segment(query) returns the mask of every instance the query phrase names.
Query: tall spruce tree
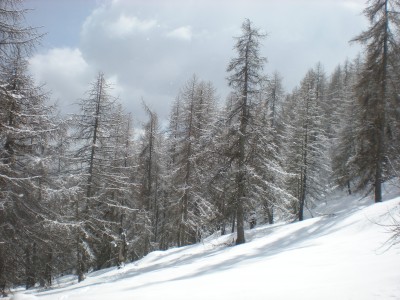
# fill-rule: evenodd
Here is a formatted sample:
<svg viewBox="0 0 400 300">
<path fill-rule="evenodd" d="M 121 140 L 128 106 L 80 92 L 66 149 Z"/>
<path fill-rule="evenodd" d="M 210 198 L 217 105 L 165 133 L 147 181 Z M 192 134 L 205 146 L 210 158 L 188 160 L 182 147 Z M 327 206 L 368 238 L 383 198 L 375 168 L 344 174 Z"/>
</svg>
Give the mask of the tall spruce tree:
<svg viewBox="0 0 400 300">
<path fill-rule="evenodd" d="M 356 98 L 355 86 L 359 75 L 360 65 L 360 56 L 352 62 L 346 61 L 344 65 L 336 69 L 329 85 L 328 98 L 328 102 L 331 102 L 331 109 L 326 111 L 326 119 L 329 120 L 333 131 L 330 136 L 331 142 L 331 152 L 334 181 L 340 188 L 347 189 L 348 194 L 352 194 L 354 182 L 357 182 L 358 176 L 357 171 L 354 165 L 353 161 L 356 155 L 356 146 L 355 139 L 357 130 L 360 126 L 360 108 L 359 103 Z"/>
<path fill-rule="evenodd" d="M 182 89 L 179 95 L 179 100 L 173 108 L 170 121 L 170 130 L 169 134 L 170 140 L 169 150 L 170 154 L 169 163 L 171 170 L 171 175 L 168 180 L 170 188 L 170 205 L 169 215 L 172 223 L 175 228 L 176 244 L 181 245 L 198 242 L 202 237 L 214 210 L 208 192 L 208 171 L 210 166 L 207 152 L 211 144 L 210 128 L 214 123 L 216 95 L 215 90 L 211 84 L 199 81 L 194 75 Z"/>
<path fill-rule="evenodd" d="M 237 231 L 237 235 L 236 244 L 241 244 L 245 242 L 244 229 L 244 203 L 248 196 L 248 192 L 246 184 L 248 173 L 248 164 L 247 159 L 249 148 L 248 149 L 249 131 L 249 123 L 252 117 L 251 112 L 252 101 L 255 94 L 259 92 L 261 84 L 264 79 L 262 72 L 266 59 L 260 55 L 260 42 L 266 35 L 261 33 L 259 29 L 254 28 L 250 20 L 246 19 L 242 25 L 242 35 L 235 38 L 236 42 L 234 47 L 238 57 L 231 59 L 226 71 L 230 74 L 227 79 L 229 84 L 235 91 L 235 96 L 230 118 L 233 118 L 237 124 L 237 147 L 235 150 L 235 163 L 237 168 L 236 179 L 237 190 L 235 198 Z"/>
<path fill-rule="evenodd" d="M 325 76 L 319 63 L 314 69 L 309 70 L 299 86 L 288 99 L 285 109 L 286 113 L 286 145 L 285 149 L 286 165 L 286 172 L 293 174 L 288 180 L 288 189 L 297 199 L 297 205 L 292 206 L 300 221 L 304 219 L 304 209 L 311 206 L 313 202 L 323 195 L 327 188 L 327 179 L 330 175 L 330 166 L 327 154 L 327 136 L 325 128 L 323 107 L 324 103 L 325 81 Z"/>
<path fill-rule="evenodd" d="M 49 199 L 48 187 L 52 184 L 47 175 L 52 141 L 56 134 L 57 125 L 54 119 L 54 107 L 49 106 L 47 94 L 34 84 L 27 71 L 27 60 L 38 41 L 39 36 L 35 29 L 25 24 L 25 17 L 27 10 L 22 7 L 23 1 L 4 0 L 0 4 L 0 294 L 5 295 L 10 287 L 16 284 L 24 284 L 28 288 L 45 279 L 50 283 L 52 275 L 44 276 L 52 272 L 46 266 L 49 261 L 49 268 L 52 261 L 46 256 L 50 251 L 49 231 L 44 228 L 53 213 L 48 209 Z"/>
<path fill-rule="evenodd" d="M 258 113 L 259 129 L 262 133 L 264 143 L 260 143 L 261 151 L 270 150 L 264 155 L 268 162 L 267 165 L 269 166 L 264 172 L 270 176 L 268 181 L 270 187 L 274 186 L 274 190 L 271 190 L 265 198 L 262 204 L 264 215 L 270 225 L 274 223 L 275 210 L 282 212 L 286 210 L 287 203 L 291 197 L 284 190 L 284 182 L 286 181 L 288 174 L 284 172 L 282 168 L 284 158 L 282 150 L 283 141 L 282 136 L 282 118 L 281 113 L 285 95 L 282 84 L 282 78 L 278 72 L 274 72 L 267 82 L 265 90 L 261 90 L 259 108 Z"/>
<path fill-rule="evenodd" d="M 33 286 L 39 281 L 40 273 L 43 269 L 41 264 L 42 256 L 47 250 L 39 252 L 46 247 L 42 240 L 47 238 L 43 226 L 53 213 L 47 209 L 49 198 L 47 190 L 51 184 L 47 175 L 49 168 L 49 156 L 51 152 L 51 144 L 57 133 L 57 124 L 54 119 L 54 108 L 48 105 L 48 97 L 42 90 L 34 85 L 26 70 L 26 61 L 18 50 L 14 57 L 9 59 L 9 64 L 2 66 L 0 97 L 2 104 L 0 111 L 0 231 L 0 266 L 2 270 L 0 276 L 0 288 L 3 292 L 12 283 L 24 283 L 28 289 Z"/>
<path fill-rule="evenodd" d="M 137 222 L 141 223 L 141 227 L 137 224 L 137 230 L 142 236 L 142 249 L 136 251 L 144 255 L 159 247 L 160 235 L 162 235 L 162 216 L 163 212 L 161 182 L 162 184 L 162 174 L 161 153 L 162 137 L 157 114 L 144 103 L 143 104 L 145 111 L 148 116 L 148 121 L 143 125 L 142 129 L 143 133 L 139 140 L 138 163 L 136 175 L 137 178 L 138 192 L 139 211 L 137 215 Z"/>
<path fill-rule="evenodd" d="M 76 231 L 77 259 L 77 271 L 79 280 L 83 280 L 85 271 L 91 268 L 97 269 L 116 264 L 117 256 L 115 250 L 121 238 L 121 217 L 132 209 L 126 202 L 131 191 L 130 186 L 129 168 L 126 164 L 127 157 L 126 146 L 129 139 L 126 125 L 128 120 L 116 103 L 116 99 L 110 95 L 110 88 L 105 79 L 104 75 L 100 73 L 92 85 L 85 98 L 81 99 L 80 105 L 81 111 L 73 116 L 74 129 L 73 138 L 75 142 L 71 150 L 70 171 L 78 181 L 79 192 L 75 198 Z"/>
<path fill-rule="evenodd" d="M 370 23 L 369 28 L 352 40 L 365 46 L 366 55 L 365 62 L 356 88 L 361 110 L 361 126 L 357 129 L 356 144 L 356 156 L 354 160 L 359 175 L 358 180 L 358 189 L 363 189 L 372 186 L 375 202 L 382 202 L 382 183 L 397 171 L 393 168 L 398 162 L 399 119 L 398 99 L 399 86 L 398 82 L 399 67 L 398 63 L 399 55 L 399 46 L 398 33 L 400 21 L 399 16 L 400 1 L 394 0 L 370 0 L 364 12 Z"/>
</svg>

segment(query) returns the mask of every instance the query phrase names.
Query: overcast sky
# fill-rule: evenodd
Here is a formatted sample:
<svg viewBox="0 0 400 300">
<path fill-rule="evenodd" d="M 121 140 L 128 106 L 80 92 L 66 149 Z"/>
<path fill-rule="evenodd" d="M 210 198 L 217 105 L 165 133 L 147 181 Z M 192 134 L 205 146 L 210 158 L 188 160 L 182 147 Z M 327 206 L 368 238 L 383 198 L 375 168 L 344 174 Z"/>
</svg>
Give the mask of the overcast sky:
<svg viewBox="0 0 400 300">
<path fill-rule="evenodd" d="M 234 41 L 232 37 L 240 34 L 240 27 L 245 18 L 249 18 L 254 25 L 269 34 L 262 47 L 262 55 L 269 59 L 264 71 L 268 74 L 278 71 L 283 76 L 285 89 L 289 91 L 298 84 L 307 71 L 320 61 L 328 74 L 347 58 L 353 59 L 361 49 L 358 45 L 349 45 L 349 40 L 366 28 L 368 24 L 362 14 L 365 4 L 364 0 L 134 0 L 26 0 L 26 6 L 33 9 L 27 16 L 28 23 L 47 33 L 36 53 L 30 60 L 30 70 L 37 81 L 46 85 L 63 110 L 68 112 L 74 110 L 71 105 L 81 98 L 99 71 L 104 72 L 109 81 L 114 85 L 113 94 L 119 96 L 120 100 L 136 119 L 143 119 L 143 111 L 140 104 L 142 97 L 164 120 L 168 116 L 170 104 L 183 84 L 195 73 L 200 79 L 213 82 L 222 101 L 229 91 L 226 81 L 226 69 L 229 59 L 235 56 L 233 49 Z"/>
</svg>

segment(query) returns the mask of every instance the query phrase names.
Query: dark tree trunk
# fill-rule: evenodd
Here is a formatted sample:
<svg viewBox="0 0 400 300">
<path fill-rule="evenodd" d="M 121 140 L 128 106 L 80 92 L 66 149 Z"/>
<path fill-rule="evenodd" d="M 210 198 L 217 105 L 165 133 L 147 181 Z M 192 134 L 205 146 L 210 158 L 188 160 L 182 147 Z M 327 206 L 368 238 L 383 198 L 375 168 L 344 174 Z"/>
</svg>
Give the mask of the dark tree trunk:
<svg viewBox="0 0 400 300">
<path fill-rule="evenodd" d="M 385 119 L 386 110 L 387 92 L 388 54 L 389 16 L 388 15 L 388 0 L 385 0 L 385 28 L 383 44 L 382 63 L 382 69 L 381 90 L 380 97 L 378 105 L 377 144 L 376 167 L 375 181 L 374 185 L 375 189 L 375 203 L 382 202 L 382 189 L 383 175 L 382 177 L 383 169 L 383 162 L 385 158 L 384 152 L 385 152 L 385 126 L 386 118 Z"/>
<path fill-rule="evenodd" d="M 6 296 L 6 269 L 5 250 L 5 245 L 4 243 L 0 243 L 0 296 Z"/>
<path fill-rule="evenodd" d="M 246 51 L 246 61 L 244 69 L 245 74 L 242 95 L 242 108 L 240 121 L 239 140 L 239 148 L 238 169 L 239 169 L 237 177 L 238 193 L 236 201 L 237 234 L 236 245 L 240 244 L 245 243 L 244 226 L 244 214 L 243 203 L 245 196 L 245 153 L 246 149 L 245 146 L 247 133 L 248 117 L 248 71 L 248 56 L 249 46 L 247 46 Z M 250 34 L 249 39 L 250 43 L 251 36 Z"/>
<path fill-rule="evenodd" d="M 99 126 L 100 110 L 102 98 L 103 88 L 103 75 L 99 75 L 98 82 L 97 81 L 98 86 L 96 103 L 95 122 L 93 126 L 93 134 L 90 157 L 89 166 L 87 186 L 86 197 L 88 198 L 92 197 L 93 190 L 92 192 L 92 190 L 94 161 L 96 152 L 97 134 L 98 136 Z M 87 209 L 88 211 L 89 206 L 88 204 Z"/>
<path fill-rule="evenodd" d="M 310 98 L 308 94 L 306 104 L 306 112 L 304 124 L 304 140 L 302 158 L 303 162 L 302 160 L 303 167 L 302 165 L 301 180 L 301 187 L 300 185 L 301 190 L 299 202 L 299 208 L 298 217 L 299 221 L 300 221 L 304 220 L 304 208 L 306 199 L 307 191 L 308 162 L 309 140 L 309 135 L 308 137 L 309 131 L 308 124 L 310 116 L 309 115 L 309 107 L 311 99 Z M 308 91 L 310 90 L 309 88 Z"/>
<path fill-rule="evenodd" d="M 352 193 L 351 189 L 350 180 L 347 181 L 348 194 L 351 195 Z"/>
<path fill-rule="evenodd" d="M 46 283 L 45 282 L 45 286 L 49 287 L 52 285 L 53 261 L 53 253 L 52 249 L 49 249 L 49 252 L 47 253 L 45 269 L 44 279 Z"/>
<path fill-rule="evenodd" d="M 36 243 L 34 243 L 31 250 L 29 246 L 28 247 L 25 252 L 26 258 L 25 262 L 26 282 L 26 289 L 28 289 L 35 286 L 36 280 L 37 257 L 37 254 Z"/>
<path fill-rule="evenodd" d="M 236 209 L 235 211 L 232 215 L 232 222 L 231 233 L 234 233 L 235 232 L 236 218 Z"/>
<path fill-rule="evenodd" d="M 122 268 L 126 260 L 127 254 L 127 249 L 126 234 L 123 228 L 123 222 L 124 216 L 122 213 L 120 220 L 120 226 L 119 230 L 120 238 L 119 248 L 117 260 L 117 265 L 118 269 Z"/>
<path fill-rule="evenodd" d="M 269 201 L 267 201 L 265 209 L 266 209 L 267 217 L 269 225 L 270 224 L 274 224 L 274 213 L 273 208 Z"/>
<path fill-rule="evenodd" d="M 238 245 L 244 243 L 245 243 L 244 226 L 244 215 L 242 199 L 238 199 L 237 202 L 237 212 L 236 216 L 237 220 L 237 234 L 236 245 Z"/>
<path fill-rule="evenodd" d="M 78 278 L 78 282 L 80 282 L 84 280 L 85 267 L 84 266 L 84 256 L 81 238 L 80 228 L 77 228 L 76 237 L 76 256 L 77 262 L 76 267 L 76 271 Z"/>
</svg>

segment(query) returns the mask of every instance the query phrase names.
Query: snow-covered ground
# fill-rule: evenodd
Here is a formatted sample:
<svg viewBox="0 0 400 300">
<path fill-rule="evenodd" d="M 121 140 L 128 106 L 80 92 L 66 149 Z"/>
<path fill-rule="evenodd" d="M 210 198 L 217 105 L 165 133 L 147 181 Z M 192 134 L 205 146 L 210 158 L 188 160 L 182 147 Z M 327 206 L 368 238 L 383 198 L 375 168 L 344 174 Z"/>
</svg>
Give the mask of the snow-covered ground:
<svg viewBox="0 0 400 300">
<path fill-rule="evenodd" d="M 385 225 L 393 224 L 393 217 L 400 217 L 400 199 L 398 189 L 390 187 L 383 203 L 373 204 L 371 198 L 338 196 L 328 199 L 311 212 L 314 217 L 302 222 L 261 226 L 246 232 L 247 244 L 231 247 L 233 235 L 208 237 L 202 244 L 151 253 L 139 261 L 127 265 L 122 269 L 111 268 L 89 274 L 86 280 L 78 284 L 75 277 L 71 276 L 60 278 L 53 289 L 42 291 L 37 290 L 21 292 L 12 298 L 16 300 L 40 299 L 47 300 L 67 300 L 152 299 L 174 300 L 185 299 L 227 299 L 231 300 L 254 299 L 363 299 L 400 299 L 400 247 L 389 247 L 387 240 L 392 236 Z"/>
</svg>

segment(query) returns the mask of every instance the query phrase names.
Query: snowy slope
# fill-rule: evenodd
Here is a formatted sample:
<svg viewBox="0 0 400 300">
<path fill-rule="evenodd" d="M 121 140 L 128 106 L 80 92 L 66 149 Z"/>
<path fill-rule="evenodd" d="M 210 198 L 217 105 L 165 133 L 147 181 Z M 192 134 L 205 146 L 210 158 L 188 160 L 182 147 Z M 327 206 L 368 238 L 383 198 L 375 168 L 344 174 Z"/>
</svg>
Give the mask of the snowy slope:
<svg viewBox="0 0 400 300">
<path fill-rule="evenodd" d="M 234 236 L 210 237 L 201 244 L 151 253 L 141 260 L 125 266 L 121 271 L 114 268 L 91 273 L 84 282 L 77 284 L 71 282 L 72 277 L 60 278 L 58 288 L 45 291 L 32 291 L 39 299 L 52 300 L 159 299 L 230 299 L 336 299 L 400 299 L 400 248 L 390 247 L 385 242 L 392 236 L 382 224 L 392 224 L 392 216 L 400 215 L 400 196 L 371 206 L 372 200 L 368 198 L 342 197 L 323 202 L 313 213 L 314 217 L 302 222 L 284 225 L 262 226 L 246 232 L 247 243 L 239 246 L 230 246 Z M 36 298 L 19 294 L 15 299 L 23 300 Z M 387 194 L 386 199 L 394 196 Z"/>
</svg>

